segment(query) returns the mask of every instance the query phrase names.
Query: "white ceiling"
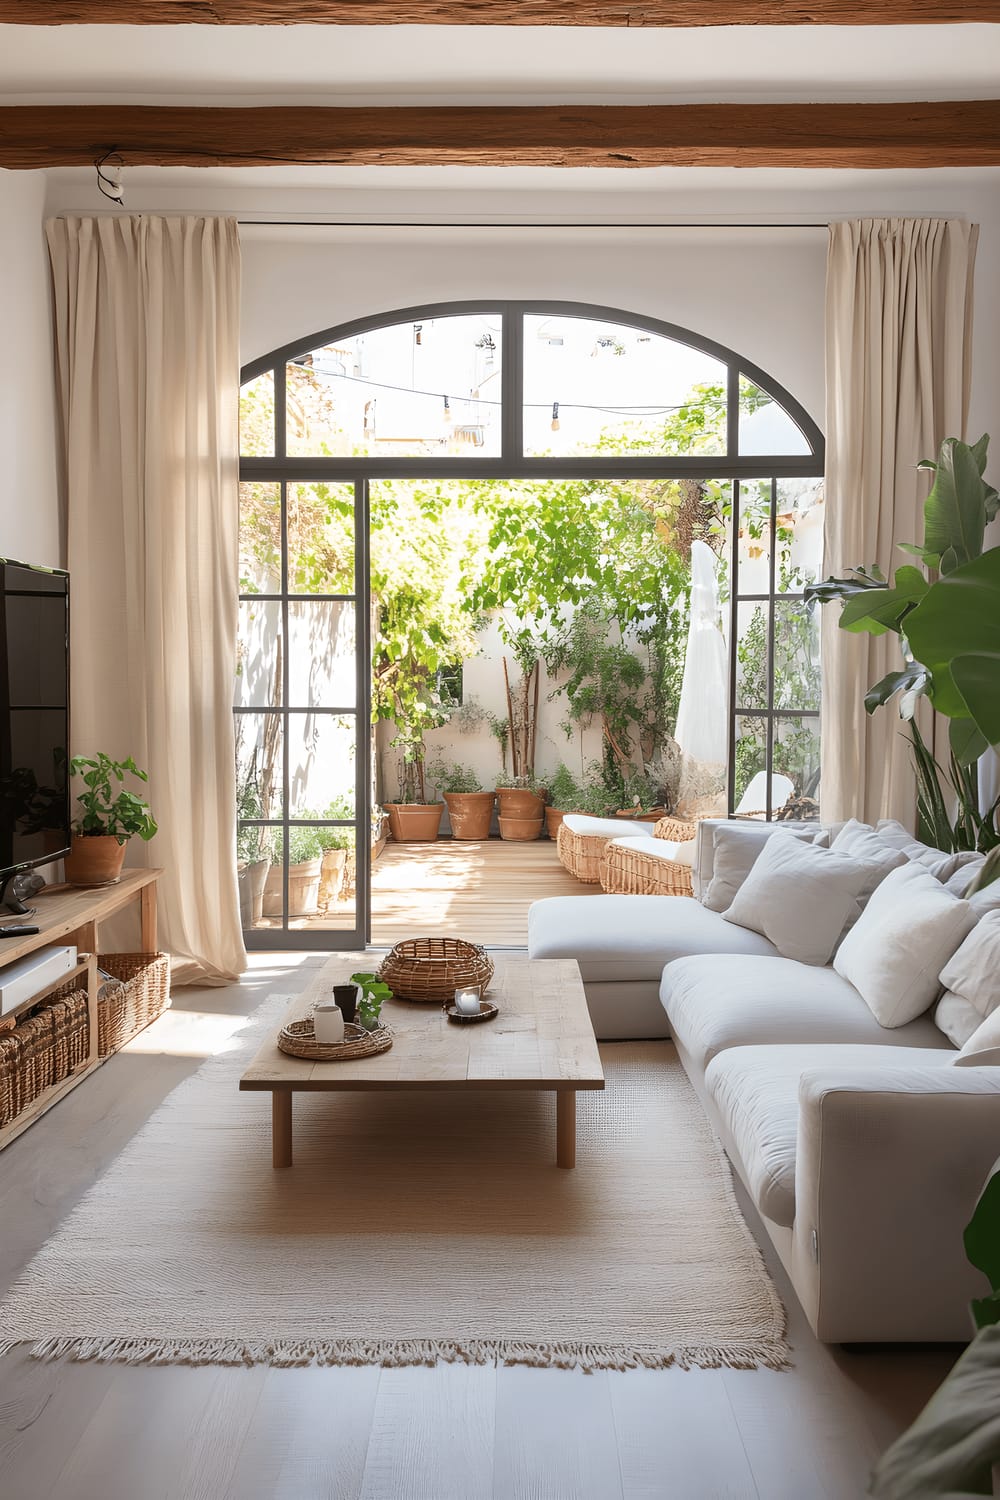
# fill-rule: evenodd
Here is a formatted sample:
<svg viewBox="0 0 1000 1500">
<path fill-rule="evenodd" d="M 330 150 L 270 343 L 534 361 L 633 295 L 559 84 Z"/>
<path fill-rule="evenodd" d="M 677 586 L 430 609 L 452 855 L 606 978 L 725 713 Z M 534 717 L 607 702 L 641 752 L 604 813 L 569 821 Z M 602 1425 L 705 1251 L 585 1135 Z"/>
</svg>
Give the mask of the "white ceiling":
<svg viewBox="0 0 1000 1500">
<path fill-rule="evenodd" d="M 0 99 L 5 103 L 336 103 L 423 104 L 628 103 L 777 100 L 947 99 L 1000 96 L 1000 25 L 894 27 L 759 27 L 676 30 L 509 27 L 256 27 L 0 26 Z"/>
</svg>

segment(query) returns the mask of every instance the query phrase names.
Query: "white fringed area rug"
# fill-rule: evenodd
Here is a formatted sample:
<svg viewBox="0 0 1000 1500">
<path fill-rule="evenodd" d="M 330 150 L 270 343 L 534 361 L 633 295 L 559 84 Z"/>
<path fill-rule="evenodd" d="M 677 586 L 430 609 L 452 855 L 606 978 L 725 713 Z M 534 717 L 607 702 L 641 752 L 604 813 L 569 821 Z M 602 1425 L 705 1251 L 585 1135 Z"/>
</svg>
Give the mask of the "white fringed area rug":
<svg viewBox="0 0 1000 1500">
<path fill-rule="evenodd" d="M 413 1364 L 449 1360 L 623 1369 L 640 1366 L 780 1367 L 788 1362 L 782 1305 L 734 1197 L 727 1165 L 669 1042 L 603 1045 L 607 1089 L 579 1095 L 577 1167 L 565 1172 L 554 1165 L 554 1098 L 533 1092 L 295 1095 L 295 1166 L 278 1172 L 270 1167 L 270 1096 L 237 1092 L 238 1078 L 266 1027 L 277 1028 L 288 1001 L 268 1000 L 229 1051 L 211 1059 L 173 1092 L 35 1257 L 0 1306 L 0 1349 L 26 1341 L 35 1357 L 199 1364 Z"/>
</svg>

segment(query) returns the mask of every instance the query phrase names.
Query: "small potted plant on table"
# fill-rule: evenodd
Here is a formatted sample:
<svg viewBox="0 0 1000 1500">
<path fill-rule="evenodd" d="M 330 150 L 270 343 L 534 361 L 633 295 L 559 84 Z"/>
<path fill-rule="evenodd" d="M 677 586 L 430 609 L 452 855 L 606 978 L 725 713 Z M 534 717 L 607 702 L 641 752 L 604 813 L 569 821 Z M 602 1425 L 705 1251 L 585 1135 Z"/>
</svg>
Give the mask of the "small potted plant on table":
<svg viewBox="0 0 1000 1500">
<path fill-rule="evenodd" d="M 123 785 L 128 775 L 144 783 L 148 780 L 147 773 L 139 769 L 131 756 L 118 763 L 102 751 L 92 757 L 74 757 L 70 763 L 71 775 L 82 780 L 85 789 L 77 795 L 79 814 L 72 826 L 72 849 L 65 861 L 66 881 L 73 886 L 96 886 L 117 883 L 120 878 L 128 840 L 136 835 L 147 842 L 158 832 L 148 803 Z"/>
</svg>

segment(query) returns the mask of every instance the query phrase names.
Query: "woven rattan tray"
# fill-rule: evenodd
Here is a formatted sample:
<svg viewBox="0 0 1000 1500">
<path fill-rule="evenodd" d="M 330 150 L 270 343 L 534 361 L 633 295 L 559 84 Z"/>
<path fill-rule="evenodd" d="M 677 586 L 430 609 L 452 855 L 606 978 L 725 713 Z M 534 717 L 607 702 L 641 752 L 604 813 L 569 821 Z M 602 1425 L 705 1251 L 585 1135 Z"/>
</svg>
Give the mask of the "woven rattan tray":
<svg viewBox="0 0 1000 1500">
<path fill-rule="evenodd" d="M 277 1042 L 279 1049 L 291 1055 L 317 1061 L 346 1061 L 374 1055 L 386 1051 L 392 1046 L 393 1034 L 390 1028 L 383 1023 L 371 1033 L 356 1023 L 345 1023 L 345 1037 L 343 1042 L 331 1044 L 316 1042 L 313 1016 L 285 1024 L 278 1033 Z"/>
<path fill-rule="evenodd" d="M 397 943 L 381 964 L 378 976 L 392 989 L 394 998 L 417 1002 L 442 1004 L 453 999 L 456 988 L 478 985 L 484 992 L 493 976 L 495 966 L 482 946 L 455 938 L 415 938 Z"/>
</svg>

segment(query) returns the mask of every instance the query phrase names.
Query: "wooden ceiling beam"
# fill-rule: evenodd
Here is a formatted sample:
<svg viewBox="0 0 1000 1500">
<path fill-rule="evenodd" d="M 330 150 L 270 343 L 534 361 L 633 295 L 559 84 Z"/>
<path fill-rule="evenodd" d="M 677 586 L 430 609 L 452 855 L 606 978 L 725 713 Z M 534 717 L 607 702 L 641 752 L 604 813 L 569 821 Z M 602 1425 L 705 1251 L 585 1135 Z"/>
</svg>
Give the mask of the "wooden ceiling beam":
<svg viewBox="0 0 1000 1500">
<path fill-rule="evenodd" d="M 655 27 L 854 25 L 891 25 L 981 23 L 1000 23 L 1000 0 L 799 0 L 635 0 L 634 4 L 613 0 L 0 0 L 0 22 L 36 26 L 83 24 L 172 25 L 260 25 L 322 24 L 339 25 L 531 25 L 634 28 Z"/>
<path fill-rule="evenodd" d="M 955 167 L 1000 165 L 1000 100 L 917 103 L 709 104 L 666 106 L 605 106 L 341 108 L 294 106 L 248 108 L 95 106 L 9 106 L 0 108 L 0 167 L 22 169 L 88 165 L 107 150 L 117 150 L 127 166 L 414 165 L 563 166 L 709 166 L 841 168 Z"/>
</svg>

